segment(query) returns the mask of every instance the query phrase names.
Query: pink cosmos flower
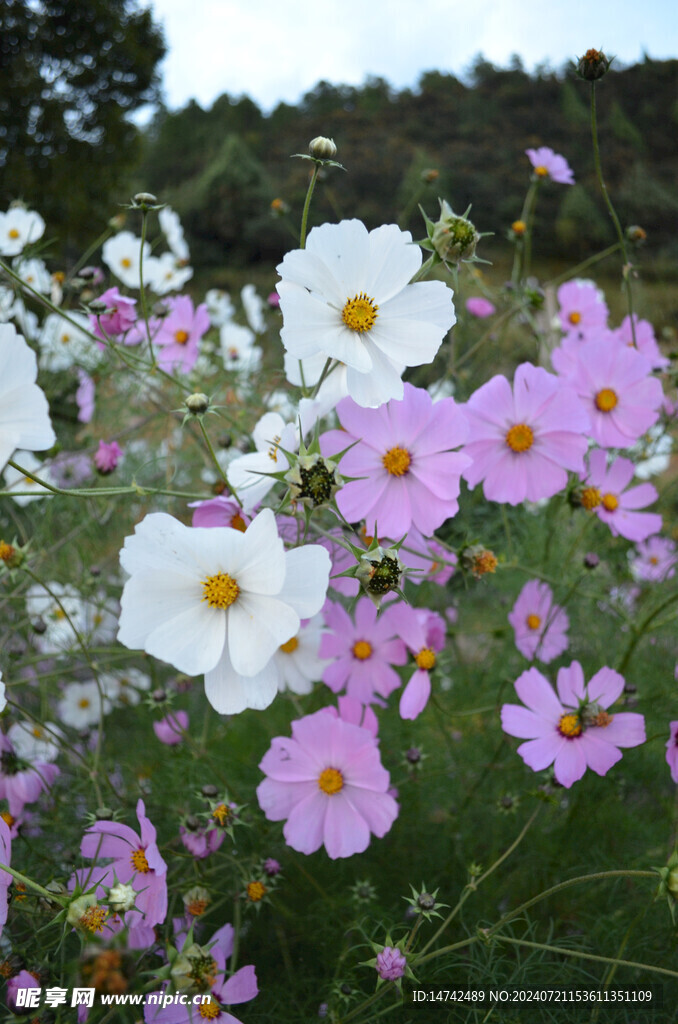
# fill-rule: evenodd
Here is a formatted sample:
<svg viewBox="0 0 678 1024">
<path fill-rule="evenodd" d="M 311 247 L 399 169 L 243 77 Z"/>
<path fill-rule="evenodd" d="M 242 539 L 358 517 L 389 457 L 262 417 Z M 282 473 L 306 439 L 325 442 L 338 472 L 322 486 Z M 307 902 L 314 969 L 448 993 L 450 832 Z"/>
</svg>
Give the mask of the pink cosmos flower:
<svg viewBox="0 0 678 1024">
<path fill-rule="evenodd" d="M 189 507 L 194 508 L 192 519 L 192 526 L 209 528 L 226 526 L 244 532 L 252 517 L 246 513 L 234 499 L 221 495 L 211 499 L 189 503 Z M 296 535 L 289 541 L 293 544 L 296 540 Z"/>
<path fill-rule="evenodd" d="M 603 777 L 621 757 L 619 747 L 634 747 L 646 741 L 643 715 L 627 712 L 611 714 L 606 711 L 620 696 L 624 687 L 624 678 L 609 667 L 602 667 L 586 685 L 581 665 L 574 660 L 571 665 L 560 669 L 557 678 L 557 696 L 546 678 L 535 667 L 525 671 L 515 683 L 516 692 L 526 707 L 506 703 L 501 710 L 502 727 L 508 734 L 528 741 L 518 746 L 518 752 L 528 766 L 535 771 L 542 771 L 553 763 L 556 781 L 567 788 L 583 776 L 588 767 Z"/>
<path fill-rule="evenodd" d="M 0 798 L 8 801 L 9 813 L 15 818 L 20 817 L 26 804 L 35 802 L 42 792 L 49 790 L 60 772 L 57 766 L 42 759 L 39 748 L 35 749 L 33 757 L 28 749 L 23 749 L 19 757 L 12 740 L 13 731 L 18 726 L 12 726 L 8 734 L 0 734 Z"/>
<path fill-rule="evenodd" d="M 574 184 L 574 175 L 565 158 L 547 147 L 541 147 L 537 149 L 529 149 L 525 151 L 534 169 L 537 178 L 548 179 L 561 184 Z"/>
<path fill-rule="evenodd" d="M 79 384 L 75 394 L 75 399 L 78 410 L 78 422 L 88 423 L 92 421 L 95 405 L 95 384 L 93 379 L 82 369 L 77 369 Z"/>
<path fill-rule="evenodd" d="M 496 307 L 488 299 L 481 297 L 469 297 L 465 303 L 467 311 L 473 316 L 483 319 L 492 316 L 496 311 Z"/>
<path fill-rule="evenodd" d="M 663 398 L 661 383 L 650 375 L 650 364 L 638 350 L 603 341 L 590 342 L 582 349 L 573 375 L 569 383 L 575 388 L 589 413 L 591 422 L 591 436 L 603 448 L 628 448 L 657 421 Z"/>
<path fill-rule="evenodd" d="M 397 948 L 386 946 L 377 954 L 375 968 L 381 979 L 390 981 L 399 979 L 405 972 L 407 961 L 405 955 Z"/>
<path fill-rule="evenodd" d="M 581 342 L 596 339 L 600 333 L 606 329 L 609 312 L 602 293 L 593 282 L 586 280 L 572 280 L 560 286 L 557 293 L 559 308 L 558 320 L 566 338 L 573 338 Z"/>
<path fill-rule="evenodd" d="M 636 556 L 630 564 L 634 577 L 651 582 L 660 582 L 675 576 L 675 567 L 678 562 L 678 555 L 675 542 L 665 537 L 654 536 L 637 545 Z"/>
<path fill-rule="evenodd" d="M 94 456 L 94 462 L 98 472 L 103 475 L 107 475 L 113 472 L 116 468 L 123 453 L 121 448 L 116 441 L 108 442 L 101 440 Z"/>
<path fill-rule="evenodd" d="M 85 832 L 81 845 L 81 855 L 96 862 L 102 859 L 111 860 L 104 868 L 98 865 L 76 871 L 74 878 L 86 889 L 96 886 L 97 899 L 102 897 L 115 883 L 131 884 L 136 891 L 135 909 L 125 912 L 124 923 L 129 929 L 129 943 L 131 948 L 141 948 L 154 940 L 153 926 L 165 920 L 167 909 L 166 865 L 160 854 L 156 841 L 156 830 L 146 815 L 144 801 L 139 799 L 136 810 L 140 828 L 140 835 L 120 821 L 97 821 Z M 104 930 L 119 930 L 123 922 L 109 919 Z"/>
<path fill-rule="evenodd" d="M 509 622 L 514 629 L 516 646 L 522 655 L 530 660 L 536 658 L 547 664 L 564 652 L 569 644 L 567 633 L 569 626 L 569 620 L 565 611 L 553 602 L 553 592 L 546 583 L 531 579 L 524 585 L 508 617 Z"/>
<path fill-rule="evenodd" d="M 159 349 L 158 362 L 162 369 L 170 371 L 177 369 L 183 373 L 188 373 L 194 366 L 198 358 L 200 340 L 210 327 L 210 320 L 206 305 L 202 303 L 195 309 L 189 296 L 177 296 L 166 301 L 171 311 L 160 323 L 160 327 L 153 337 L 153 344 Z"/>
<path fill-rule="evenodd" d="M 13 876 L 4 870 L 0 870 L 0 935 L 7 920 L 8 906 L 8 890 L 13 881 Z M 11 830 L 4 818 L 0 817 L 0 862 L 8 866 L 11 864 Z"/>
<path fill-rule="evenodd" d="M 464 409 L 470 428 L 470 439 L 463 450 L 474 461 L 463 473 L 470 487 L 474 487 L 483 479 L 485 498 L 515 505 L 525 500 L 534 501 L 550 497 L 567 485 L 567 470 L 582 472 L 584 467 L 583 457 L 588 447 L 585 433 L 589 428 L 589 419 L 575 392 L 548 372 L 524 362 L 516 369 L 513 392 L 505 376 L 495 375 L 471 395 Z"/>
<path fill-rule="evenodd" d="M 121 294 L 117 287 L 111 287 L 100 296 L 97 301 L 106 304 L 107 312 L 99 316 L 90 315 L 90 326 L 93 334 L 102 340 L 108 337 L 117 338 L 129 331 L 134 326 L 136 319 L 136 300 L 132 299 Z M 102 343 L 99 347 L 104 349 L 106 345 Z"/>
<path fill-rule="evenodd" d="M 338 696 L 337 707 L 329 706 L 323 709 L 328 713 L 337 715 L 345 721 L 368 730 L 376 740 L 378 732 L 378 720 L 372 708 L 347 695 Z"/>
<path fill-rule="evenodd" d="M 209 947 L 210 962 L 200 961 L 196 969 L 201 971 L 201 992 L 203 979 L 212 1000 L 195 1008 L 191 1006 L 191 997 L 185 1004 L 175 1003 L 163 1007 L 167 986 L 152 995 L 159 997 L 157 1003 L 150 1003 L 147 995 L 144 1007 L 144 1019 L 147 1024 L 194 1024 L 199 1020 L 213 1021 L 217 1024 L 240 1024 L 237 1018 L 221 1007 L 247 1002 L 256 997 L 259 991 L 254 965 L 247 965 L 237 970 L 227 980 L 226 975 L 226 963 L 233 953 L 234 943 L 234 929 L 230 924 L 226 924 L 211 936 L 203 946 Z M 177 949 L 183 949 L 186 937 L 176 937 Z"/>
<path fill-rule="evenodd" d="M 635 467 L 629 459 L 618 457 L 608 467 L 606 452 L 595 448 L 588 457 L 588 474 L 583 477 L 584 487 L 581 500 L 585 508 L 594 510 L 601 521 L 607 524 L 614 536 L 620 536 L 635 542 L 642 541 L 659 532 L 662 525 L 662 515 L 635 511 L 657 501 L 658 494 L 653 485 L 646 483 L 627 488 L 634 475 Z"/>
<path fill-rule="evenodd" d="M 426 609 L 415 609 L 402 603 L 394 606 L 393 615 L 398 627 L 398 634 L 404 641 L 413 657 L 416 668 L 404 689 L 400 699 L 399 710 L 402 719 L 415 720 L 427 705 L 431 691 L 430 673 L 436 665 L 436 654 L 442 650 L 445 644 L 446 626 L 444 619 L 439 615 Z"/>
<path fill-rule="evenodd" d="M 640 319 L 637 315 L 633 313 L 634 333 L 631 328 L 631 319 L 628 314 L 622 322 L 619 328 L 612 332 L 612 336 L 619 342 L 628 347 L 634 347 L 634 339 L 633 335 L 635 332 L 635 346 L 640 353 L 645 356 L 653 369 L 663 369 L 670 364 L 670 360 L 662 354 L 658 346 L 653 327 L 648 321 Z"/>
<path fill-rule="evenodd" d="M 286 842 L 294 849 L 305 854 L 313 853 L 323 844 L 331 860 L 365 851 L 373 834 L 380 838 L 389 831 L 398 813 L 397 803 L 387 792 L 390 782 L 389 773 L 382 767 L 377 744 L 369 731 L 320 710 L 292 723 L 292 738 L 276 737 L 258 767 L 268 776 L 257 788 L 257 799 L 267 818 L 274 821 L 287 819 L 283 831 Z"/>
<path fill-rule="evenodd" d="M 342 400 L 336 408 L 343 430 L 326 432 L 321 439 L 322 453 L 331 456 L 357 441 L 341 460 L 340 471 L 344 476 L 365 478 L 346 483 L 336 495 L 339 510 L 350 523 L 366 519 L 370 533 L 376 521 L 380 536 L 399 540 L 414 524 L 426 537 L 457 512 L 461 473 L 470 464 L 467 456 L 450 450 L 466 442 L 468 427 L 463 414 L 452 398 L 446 398 L 434 404 L 427 391 L 405 383 L 402 401 L 394 399 L 376 409 L 364 409 L 349 398 Z"/>
<path fill-rule="evenodd" d="M 41 984 L 39 980 L 39 975 L 23 969 L 17 974 L 8 980 L 6 997 L 8 1006 L 14 1011 L 22 1014 L 26 1012 L 25 1007 L 20 1007 L 18 1004 L 17 994 L 19 989 L 37 989 L 40 994 L 41 990 Z"/>
<path fill-rule="evenodd" d="M 458 561 L 457 555 L 443 547 L 435 538 L 426 538 L 414 527 L 409 530 L 406 540 L 399 550 L 399 557 L 405 567 L 418 570 L 408 575 L 407 579 L 416 586 L 425 580 L 444 587 L 453 574 Z"/>
<path fill-rule="evenodd" d="M 153 729 L 156 736 L 160 741 L 166 745 L 172 746 L 180 744 L 184 738 L 184 733 L 188 730 L 189 722 L 189 717 L 186 711 L 182 710 L 177 710 L 170 713 L 159 721 L 153 723 Z"/>
<path fill-rule="evenodd" d="M 369 597 L 363 597 L 355 604 L 355 623 L 341 604 L 327 601 L 322 612 L 329 630 L 322 638 L 318 657 L 336 659 L 323 671 L 323 681 L 336 693 L 345 687 L 347 694 L 365 704 L 374 702 L 375 696 L 386 697 L 401 684 L 400 678 L 392 666 L 405 664 L 407 658 L 405 645 L 398 636 L 399 620 L 394 616 L 395 606 L 385 607 L 377 619 L 377 609 Z"/>
<path fill-rule="evenodd" d="M 672 721 L 670 724 L 670 737 L 666 744 L 666 760 L 670 768 L 672 780 L 678 785 L 678 721 Z"/>
<path fill-rule="evenodd" d="M 197 859 L 204 859 L 220 848 L 225 838 L 225 833 L 222 829 L 201 827 L 190 829 L 182 825 L 180 829 L 180 838 L 186 849 Z"/>
</svg>

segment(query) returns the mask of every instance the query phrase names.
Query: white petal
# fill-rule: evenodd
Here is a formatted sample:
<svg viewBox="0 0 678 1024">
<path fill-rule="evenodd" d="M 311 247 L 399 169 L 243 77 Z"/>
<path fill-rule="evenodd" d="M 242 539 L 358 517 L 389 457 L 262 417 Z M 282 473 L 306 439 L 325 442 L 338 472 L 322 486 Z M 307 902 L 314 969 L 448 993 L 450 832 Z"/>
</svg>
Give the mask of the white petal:
<svg viewBox="0 0 678 1024">
<path fill-rule="evenodd" d="M 369 233 L 370 254 L 369 271 L 363 290 L 380 304 L 384 303 L 403 290 L 420 267 L 422 256 L 418 245 L 412 244 L 412 235 L 407 231 L 403 231 L 395 224 L 381 226 Z"/>
<path fill-rule="evenodd" d="M 253 676 L 262 670 L 278 648 L 299 630 L 300 618 L 292 607 L 272 597 L 242 593 L 229 610 L 228 635 L 228 648 L 231 660 L 236 671 L 244 676 Z"/>
<path fill-rule="evenodd" d="M 267 595 L 278 595 L 286 577 L 286 562 L 283 542 L 278 535 L 277 525 L 271 509 L 263 509 L 246 529 L 241 562 L 237 568 L 237 581 L 242 590 L 248 593 Z"/>
<path fill-rule="evenodd" d="M 272 660 L 259 672 L 251 677 L 244 677 L 238 674 L 233 667 L 226 648 L 221 659 L 215 667 L 205 674 L 205 688 L 207 699 L 214 709 L 221 714 L 236 714 L 248 708 L 261 709 L 268 707 L 276 695 L 278 684 L 278 673 Z"/>
<path fill-rule="evenodd" d="M 328 585 L 331 562 L 328 552 L 319 545 L 308 545 L 290 550 L 285 556 L 287 568 L 284 585 L 278 595 L 279 599 L 290 605 L 301 618 L 309 618 L 319 612 L 325 600 Z"/>
</svg>

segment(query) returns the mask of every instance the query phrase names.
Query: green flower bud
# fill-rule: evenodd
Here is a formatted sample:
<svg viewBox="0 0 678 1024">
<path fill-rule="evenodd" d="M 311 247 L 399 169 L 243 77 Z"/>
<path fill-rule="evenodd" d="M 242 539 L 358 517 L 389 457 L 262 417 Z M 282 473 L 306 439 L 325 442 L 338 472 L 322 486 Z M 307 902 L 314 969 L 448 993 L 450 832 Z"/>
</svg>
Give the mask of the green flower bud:
<svg viewBox="0 0 678 1024">
<path fill-rule="evenodd" d="M 309 143 L 309 152 L 312 158 L 321 160 L 332 159 L 336 156 L 337 148 L 333 139 L 325 137 L 318 136 Z"/>
<path fill-rule="evenodd" d="M 336 463 L 317 453 L 307 455 L 300 455 L 294 466 L 285 474 L 284 480 L 289 484 L 292 499 L 313 508 L 317 508 L 327 504 L 342 485 L 344 480 L 336 473 Z"/>
<path fill-rule="evenodd" d="M 603 52 L 596 49 L 591 48 L 577 61 L 576 70 L 578 76 L 584 80 L 593 82 L 600 79 L 607 73 L 614 58 L 608 59 Z"/>
<path fill-rule="evenodd" d="M 454 214 L 446 200 L 440 200 L 441 215 L 439 220 L 434 224 L 431 236 L 431 242 L 440 259 L 447 263 L 457 263 L 463 260 L 470 260 L 475 254 L 476 247 L 480 237 L 471 221 L 464 217 Z"/>
</svg>

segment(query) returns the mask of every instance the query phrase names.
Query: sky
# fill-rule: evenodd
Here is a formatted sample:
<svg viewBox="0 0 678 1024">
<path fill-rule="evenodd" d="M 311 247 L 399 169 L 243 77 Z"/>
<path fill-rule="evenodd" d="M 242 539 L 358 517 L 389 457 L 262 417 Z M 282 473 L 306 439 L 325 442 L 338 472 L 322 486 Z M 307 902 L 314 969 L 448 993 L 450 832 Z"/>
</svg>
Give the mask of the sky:
<svg viewBox="0 0 678 1024">
<path fill-rule="evenodd" d="M 281 101 L 294 104 L 321 79 L 337 84 L 362 85 L 367 75 L 381 76 L 397 88 L 414 87 L 423 71 L 434 70 L 462 75 L 478 52 L 498 66 L 506 66 L 511 55 L 518 52 L 529 71 L 542 62 L 555 67 L 595 46 L 629 65 L 647 54 L 654 59 L 678 58 L 678 18 L 675 0 L 428 0 L 200 0 L 139 0 L 142 7 L 151 7 L 164 29 L 169 52 L 162 66 L 165 100 L 170 109 L 178 109 L 193 98 L 206 108 L 222 93 L 250 96 L 267 113 Z"/>
</svg>

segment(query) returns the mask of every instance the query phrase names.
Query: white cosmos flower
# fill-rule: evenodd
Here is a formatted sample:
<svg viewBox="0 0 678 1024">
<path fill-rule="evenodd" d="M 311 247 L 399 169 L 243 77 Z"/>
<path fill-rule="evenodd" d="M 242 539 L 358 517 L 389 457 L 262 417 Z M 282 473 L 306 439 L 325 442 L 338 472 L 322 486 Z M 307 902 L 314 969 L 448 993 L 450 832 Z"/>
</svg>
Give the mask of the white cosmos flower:
<svg viewBox="0 0 678 1024">
<path fill-rule="evenodd" d="M 101 361 L 102 353 L 95 341 L 89 336 L 90 328 L 89 318 L 84 314 L 76 311 L 69 311 L 67 319 L 56 313 L 51 313 L 46 318 L 40 338 L 40 365 L 42 369 L 57 372 L 68 369 L 74 365 L 86 370 L 93 370 Z"/>
<path fill-rule="evenodd" d="M 348 393 L 360 406 L 373 407 L 403 397 L 402 368 L 431 362 L 455 319 L 451 290 L 441 281 L 409 283 L 422 264 L 421 250 L 413 243 L 410 233 L 401 231 L 396 225 L 384 225 L 370 232 L 358 219 L 316 227 L 309 233 L 306 249 L 289 252 L 277 268 L 282 280 L 277 287 L 284 324 L 280 335 L 289 354 L 301 359 L 321 353 L 345 364 Z"/>
<path fill-rule="evenodd" d="M 99 682 L 103 693 L 112 706 L 135 706 L 139 704 L 142 692 L 149 691 L 151 684 L 150 677 L 137 668 L 132 667 L 123 672 L 99 675 Z"/>
<path fill-rule="evenodd" d="M 101 713 L 107 713 L 110 709 L 110 704 L 106 699 L 102 700 L 97 682 L 93 681 L 68 683 L 64 688 L 61 699 L 58 704 L 58 712 L 60 720 L 65 724 L 75 729 L 84 730 L 98 724 Z"/>
<path fill-rule="evenodd" d="M 165 206 L 159 211 L 158 216 L 161 229 L 172 252 L 178 261 L 187 262 L 190 258 L 189 249 L 184 237 L 183 227 L 177 214 L 170 206 Z"/>
<path fill-rule="evenodd" d="M 16 754 L 22 759 L 31 762 L 53 763 L 59 755 L 59 747 L 57 740 L 61 732 L 54 723 L 46 723 L 44 727 L 36 722 L 15 722 L 8 731 L 8 735 Z"/>
<path fill-rule="evenodd" d="M 47 268 L 43 260 L 34 257 L 33 259 L 23 260 L 18 259 L 14 261 L 13 266 L 14 271 L 19 275 L 24 282 L 37 291 L 43 294 L 49 294 L 52 287 L 52 277 Z"/>
<path fill-rule="evenodd" d="M 56 438 L 50 422 L 48 403 L 41 389 L 36 385 L 37 371 L 36 356 L 12 324 L 0 324 L 0 472 L 17 447 L 31 451 L 49 449 L 55 442 Z"/>
<path fill-rule="evenodd" d="M 5 213 L 0 213 L 0 256 L 14 256 L 20 254 L 28 243 L 33 243 L 42 237 L 45 229 L 45 223 L 42 217 L 36 212 L 18 206 L 12 208 Z"/>
<path fill-rule="evenodd" d="M 121 231 L 116 235 L 106 240 L 102 248 L 102 260 L 126 287 L 139 289 L 140 285 L 140 274 L 141 240 L 129 231 Z M 151 250 L 149 242 L 144 242 L 143 257 L 145 262 L 150 256 Z"/>
<path fill-rule="evenodd" d="M 262 356 L 262 350 L 254 344 L 255 336 L 251 330 L 234 322 L 225 322 L 220 328 L 221 352 L 225 369 L 235 371 L 253 372 L 259 368 Z"/>
<path fill-rule="evenodd" d="M 269 666 L 277 649 L 299 630 L 300 620 L 317 614 L 325 600 L 330 568 L 329 554 L 319 545 L 308 545 L 285 552 L 271 509 L 262 510 L 244 532 L 227 527 L 189 528 L 165 513 L 148 514 L 126 541 L 119 560 L 130 577 L 124 585 L 118 639 L 127 647 L 146 651 L 191 676 L 204 673 L 207 699 L 219 713 L 232 714 L 249 707 L 263 709 L 271 703 L 277 690 L 277 672 Z"/>
<path fill-rule="evenodd" d="M 39 584 L 32 584 L 26 593 L 26 603 L 28 615 L 31 620 L 41 620 L 45 627 L 44 632 L 36 635 L 35 642 L 39 649 L 43 651 L 66 650 L 77 645 L 78 640 L 73 627 L 81 634 L 86 631 L 86 605 L 76 588 L 56 582 L 48 582 L 49 592 Z"/>
<path fill-rule="evenodd" d="M 284 472 L 289 468 L 289 462 L 283 450 L 296 451 L 299 445 L 298 427 L 293 423 L 286 423 L 278 413 L 268 412 L 260 419 L 254 428 L 252 435 L 257 451 L 236 457 L 229 462 L 227 471 L 228 481 L 237 492 L 246 511 L 250 510 L 262 500 L 276 482 L 275 478 L 265 474 Z"/>
<path fill-rule="evenodd" d="M 205 301 L 212 325 L 220 327 L 233 318 L 235 310 L 229 294 L 225 291 L 221 289 L 211 289 L 206 292 Z"/>
<path fill-rule="evenodd" d="M 264 301 L 257 293 L 254 285 L 250 283 L 242 287 L 241 294 L 241 299 L 247 320 L 252 330 L 257 334 L 266 332 L 266 325 L 264 315 Z"/>
<path fill-rule="evenodd" d="M 278 672 L 278 687 L 280 691 L 288 690 L 297 694 L 307 694 L 311 692 L 314 682 L 320 681 L 324 670 L 333 660 L 320 658 L 318 653 L 322 637 L 326 631 L 322 616 L 318 615 L 302 625 L 299 631 L 278 649 L 272 660 Z"/>
<path fill-rule="evenodd" d="M 144 261 L 144 281 L 157 295 L 164 295 L 172 291 L 180 290 L 193 275 L 193 268 L 179 262 L 173 252 L 166 252 L 157 257 L 152 256 Z"/>
</svg>

